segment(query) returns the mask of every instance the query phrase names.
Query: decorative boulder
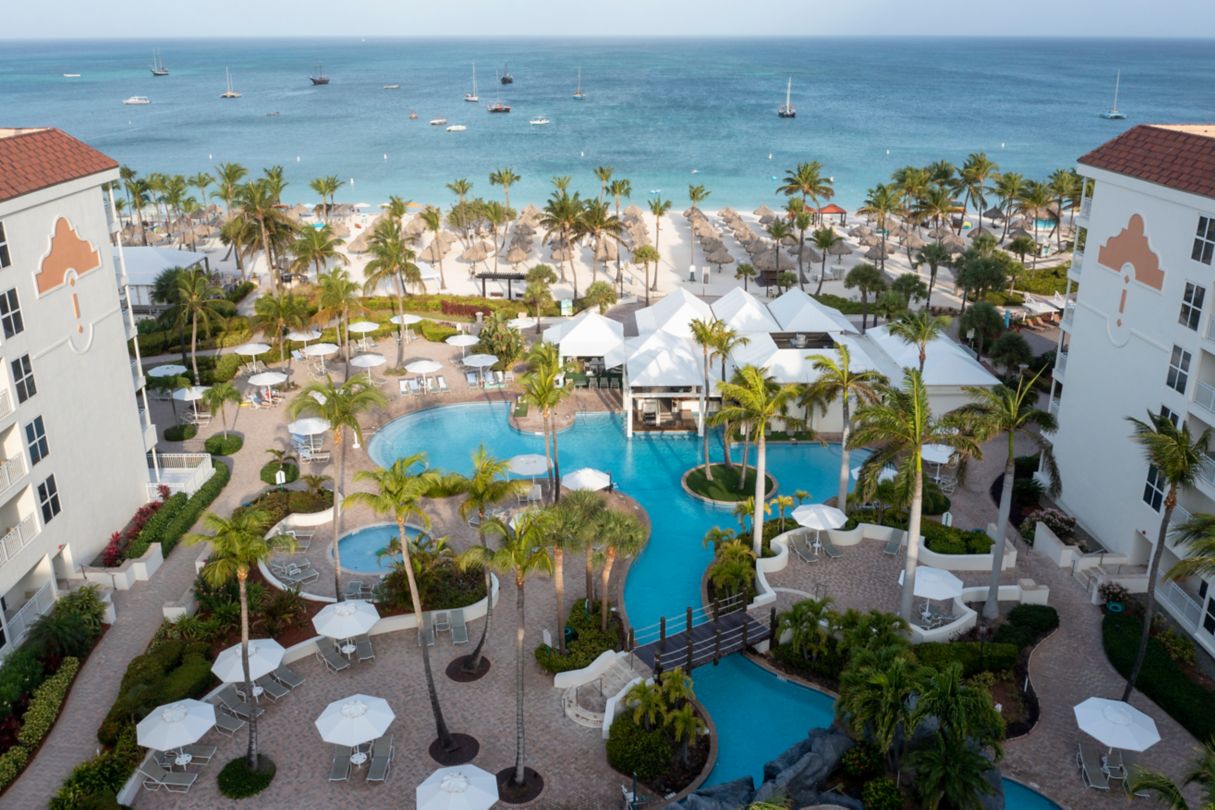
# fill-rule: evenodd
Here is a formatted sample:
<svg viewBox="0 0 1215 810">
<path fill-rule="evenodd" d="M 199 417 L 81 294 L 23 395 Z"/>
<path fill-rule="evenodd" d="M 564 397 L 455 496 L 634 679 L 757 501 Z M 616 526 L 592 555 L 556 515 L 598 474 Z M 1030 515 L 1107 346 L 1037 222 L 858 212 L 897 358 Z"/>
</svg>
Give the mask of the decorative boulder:
<svg viewBox="0 0 1215 810">
<path fill-rule="evenodd" d="M 772 773 L 760 787 L 755 796 L 755 801 L 770 800 L 782 796 L 792 800 L 793 807 L 801 807 L 820 803 L 819 786 L 838 768 L 843 755 L 854 743 L 844 734 L 828 729 L 813 729 L 805 741 L 800 742 L 765 766 L 765 777 Z"/>
<path fill-rule="evenodd" d="M 677 808 L 685 810 L 736 810 L 741 807 L 745 807 L 751 803 L 755 793 L 754 783 L 752 777 L 746 776 L 735 780 L 697 791 L 676 802 L 666 805 L 666 810 Z"/>
</svg>

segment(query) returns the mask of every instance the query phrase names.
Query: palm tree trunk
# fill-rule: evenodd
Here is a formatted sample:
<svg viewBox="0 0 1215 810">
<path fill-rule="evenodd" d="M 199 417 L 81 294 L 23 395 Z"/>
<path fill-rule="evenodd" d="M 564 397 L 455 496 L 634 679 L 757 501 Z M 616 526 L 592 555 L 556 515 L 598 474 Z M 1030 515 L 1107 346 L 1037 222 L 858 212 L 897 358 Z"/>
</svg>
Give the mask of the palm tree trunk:
<svg viewBox="0 0 1215 810">
<path fill-rule="evenodd" d="M 410 592 L 413 611 L 417 621 L 418 632 L 422 655 L 429 700 L 435 721 L 437 738 L 445 751 L 455 751 L 458 747 L 446 725 L 439 702 L 431 665 L 429 647 L 422 639 L 423 627 L 423 617 L 421 601 L 410 557 L 408 538 L 406 533 L 404 519 L 398 519 L 397 524 L 403 564 Z"/>
<path fill-rule="evenodd" d="M 549 427 L 552 434 L 552 451 L 553 455 L 552 459 L 553 479 L 553 500 L 554 504 L 559 503 L 560 499 L 560 484 L 561 478 L 559 464 L 558 439 L 558 432 L 554 424 Z"/>
<path fill-rule="evenodd" d="M 191 317 L 192 326 L 191 337 L 191 364 L 196 384 L 200 384 L 201 380 L 199 374 L 197 364 L 197 333 L 198 329 L 197 316 L 196 314 Z"/>
<path fill-rule="evenodd" d="M 849 463 L 850 451 L 849 447 L 850 427 L 850 407 L 849 396 L 846 389 L 842 397 L 841 459 L 838 481 L 837 500 L 837 506 L 842 512 L 846 512 L 849 486 L 850 467 Z"/>
<path fill-rule="evenodd" d="M 524 663 L 523 659 L 525 630 L 524 617 L 525 581 L 521 573 L 516 572 L 516 582 L 517 592 L 516 605 L 517 623 L 515 648 L 516 656 L 516 742 L 517 746 L 514 778 L 512 780 L 515 785 L 522 786 L 525 782 L 525 743 L 524 720 Z"/>
<path fill-rule="evenodd" d="M 552 461 L 549 412 L 546 408 L 542 412 L 542 431 L 544 439 L 544 446 L 546 461 L 548 465 L 548 469 L 546 475 L 551 489 L 552 485 Z"/>
<path fill-rule="evenodd" d="M 616 555 L 615 549 L 611 546 L 607 545 L 604 566 L 601 574 L 600 593 L 600 609 L 601 631 L 606 632 L 608 628 L 609 611 L 610 578 Z"/>
<path fill-rule="evenodd" d="M 995 619 L 999 616 L 998 597 L 1012 497 L 1015 473 L 1014 432 L 1009 430 L 1008 439 L 1008 450 L 997 520 L 997 533 L 993 550 L 993 561 L 988 594 L 982 612 L 983 619 L 990 621 Z"/>
<path fill-rule="evenodd" d="M 916 448 L 914 480 L 907 535 L 907 546 L 904 564 L 904 583 L 902 589 L 900 603 L 900 616 L 910 622 L 913 608 L 915 574 L 918 561 L 923 493 L 923 481 L 922 462 L 920 456 L 920 448 Z"/>
<path fill-rule="evenodd" d="M 655 252 L 659 257 L 655 261 L 655 270 L 652 287 L 648 288 L 654 291 L 658 291 L 658 275 L 659 265 L 661 261 L 659 250 L 660 217 L 656 217 L 655 238 L 654 246 Z M 649 304 L 649 297 L 647 291 L 647 307 Z"/>
<path fill-rule="evenodd" d="M 754 497 L 754 507 L 755 511 L 752 519 L 753 551 L 756 557 L 762 556 L 762 547 L 764 522 L 762 516 L 765 492 L 766 474 L 766 425 L 759 425 L 756 431 L 756 471 Z"/>
<path fill-rule="evenodd" d="M 341 567 L 338 541 L 342 534 L 343 522 L 342 502 L 344 498 L 345 447 L 343 431 L 339 429 L 334 431 L 334 437 L 337 453 L 337 473 L 334 485 L 334 532 L 332 540 L 332 550 L 334 562 L 334 578 L 335 596 L 337 601 L 344 601 L 344 596 L 340 584 Z"/>
<path fill-rule="evenodd" d="M 566 623 L 565 610 L 564 556 L 564 550 L 558 545 L 553 548 L 553 557 L 554 569 L 553 576 L 557 615 L 558 652 L 565 654 L 565 627 Z"/>
<path fill-rule="evenodd" d="M 492 573 L 487 565 L 484 569 L 485 575 L 486 597 L 486 620 L 480 637 L 476 646 L 465 662 L 464 669 L 468 672 L 477 672 L 480 668 L 483 657 L 483 651 L 491 623 L 493 603 L 492 592 Z M 485 539 L 484 524 L 486 517 L 484 506 L 478 510 L 479 517 L 478 532 L 480 545 L 483 549 L 487 549 L 487 544 Z"/>
<path fill-rule="evenodd" d="M 1174 484 L 1170 488 L 1165 500 L 1165 507 L 1148 571 L 1148 578 L 1142 630 L 1136 656 L 1127 680 L 1122 697 L 1122 701 L 1128 701 L 1132 693 L 1145 659 L 1156 608 L 1155 592 L 1158 578 L 1158 574 L 1166 542 L 1168 530 L 1177 501 L 1177 490 Z"/>
<path fill-rule="evenodd" d="M 705 475 L 707 481 L 713 481 L 713 476 L 710 461 L 709 436 L 709 427 L 707 421 L 710 365 L 707 346 L 704 350 L 704 386 L 701 399 L 701 411 L 700 415 Z"/>
<path fill-rule="evenodd" d="M 405 337 L 405 326 L 403 322 L 398 324 L 399 339 L 398 341 L 396 366 L 400 369 L 403 365 L 403 356 Z M 398 320 L 403 320 L 404 308 L 404 294 L 405 287 L 403 278 L 398 275 L 398 280 L 401 291 L 397 302 L 397 308 Z"/>
<path fill-rule="evenodd" d="M 748 468 L 748 460 L 750 448 L 750 434 L 746 425 L 743 425 L 744 441 L 744 447 L 742 459 L 742 470 L 739 477 L 739 492 L 744 491 L 745 487 L 745 478 Z"/>
<path fill-rule="evenodd" d="M 247 572 L 238 572 L 238 587 L 241 612 L 241 655 L 245 694 L 253 697 L 253 686 L 250 672 L 248 655 L 249 649 L 249 620 L 248 601 L 246 584 Z M 249 734 L 246 754 L 249 768 L 254 770 L 258 768 L 257 721 L 256 712 L 249 718 Z"/>
</svg>

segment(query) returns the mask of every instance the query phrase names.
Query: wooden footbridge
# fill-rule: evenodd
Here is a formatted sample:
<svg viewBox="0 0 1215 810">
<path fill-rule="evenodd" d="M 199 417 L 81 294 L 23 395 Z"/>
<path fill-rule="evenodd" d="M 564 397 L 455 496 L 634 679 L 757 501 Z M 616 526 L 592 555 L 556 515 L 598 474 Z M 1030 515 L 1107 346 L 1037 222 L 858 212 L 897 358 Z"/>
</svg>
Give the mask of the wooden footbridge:
<svg viewBox="0 0 1215 810">
<path fill-rule="evenodd" d="M 688 671 L 703 665 L 716 663 L 725 656 L 745 649 L 771 637 L 775 621 L 775 610 L 763 621 L 747 613 L 744 596 L 740 595 L 697 609 L 687 608 L 684 616 L 673 620 L 663 617 L 655 624 L 645 628 L 629 631 L 629 648 L 633 655 L 652 669 L 655 674 L 678 667 Z"/>
</svg>

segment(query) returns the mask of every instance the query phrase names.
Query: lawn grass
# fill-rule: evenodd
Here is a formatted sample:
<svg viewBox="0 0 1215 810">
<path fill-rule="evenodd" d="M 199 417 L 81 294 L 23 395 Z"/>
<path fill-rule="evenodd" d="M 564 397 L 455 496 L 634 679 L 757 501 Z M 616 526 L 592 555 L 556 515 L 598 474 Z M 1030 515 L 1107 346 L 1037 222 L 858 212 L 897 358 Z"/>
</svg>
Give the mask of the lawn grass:
<svg viewBox="0 0 1215 810">
<path fill-rule="evenodd" d="M 714 500 L 728 502 L 738 502 L 754 496 L 755 472 L 754 467 L 747 467 L 746 480 L 740 491 L 739 476 L 742 468 L 737 464 L 730 468 L 720 464 L 712 464 L 713 481 L 706 480 L 703 465 L 696 468 L 688 474 L 686 481 L 688 488 L 700 496 Z M 766 491 L 769 495 L 774 486 L 773 478 L 766 475 Z"/>
</svg>

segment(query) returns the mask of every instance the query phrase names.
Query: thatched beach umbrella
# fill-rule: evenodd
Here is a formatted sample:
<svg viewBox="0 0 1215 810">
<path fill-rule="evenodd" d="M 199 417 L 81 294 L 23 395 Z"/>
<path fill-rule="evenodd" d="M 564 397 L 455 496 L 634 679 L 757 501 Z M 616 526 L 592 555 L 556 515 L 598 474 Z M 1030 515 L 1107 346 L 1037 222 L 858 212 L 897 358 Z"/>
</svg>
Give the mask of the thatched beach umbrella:
<svg viewBox="0 0 1215 810">
<path fill-rule="evenodd" d="M 956 234 L 951 232 L 940 241 L 941 246 L 955 253 L 964 251 L 967 247 L 966 242 L 963 238 Z"/>
<path fill-rule="evenodd" d="M 840 259 L 845 256 L 849 255 L 854 251 L 846 244 L 841 240 L 828 249 L 827 253 Z"/>
<path fill-rule="evenodd" d="M 878 235 L 872 233 L 863 236 L 859 239 L 859 243 L 867 247 L 880 246 L 882 242 L 882 238 Z"/>
<path fill-rule="evenodd" d="M 484 261 L 491 253 L 492 248 L 489 244 L 483 241 L 478 241 L 469 246 L 460 256 L 462 260 L 474 263 Z"/>
<path fill-rule="evenodd" d="M 858 238 L 865 236 L 871 233 L 871 229 L 866 225 L 862 223 L 855 226 L 848 231 L 848 235 Z"/>
<path fill-rule="evenodd" d="M 752 212 L 756 216 L 761 218 L 765 216 L 772 216 L 774 211 L 766 205 L 762 205 Z"/>
<path fill-rule="evenodd" d="M 707 253 L 705 257 L 706 262 L 717 266 L 719 271 L 723 265 L 728 265 L 734 263 L 734 257 L 727 251 L 723 249 Z"/>
<path fill-rule="evenodd" d="M 571 253 L 569 249 L 561 244 L 554 244 L 551 250 L 551 256 L 553 261 L 558 262 L 563 262 L 569 259 L 571 255 Z"/>
<path fill-rule="evenodd" d="M 967 235 L 969 239 L 976 239 L 980 234 L 994 235 L 992 231 L 989 229 L 981 227 L 975 227 L 970 229 Z"/>
<path fill-rule="evenodd" d="M 510 248 L 505 257 L 506 262 L 512 265 L 517 265 L 527 260 L 531 251 L 517 244 Z"/>
<path fill-rule="evenodd" d="M 418 256 L 419 260 L 429 263 L 435 263 L 440 261 L 448 254 L 448 248 L 440 239 L 434 239 L 422 251 Z"/>
<path fill-rule="evenodd" d="M 597 262 L 604 262 L 615 261 L 618 256 L 618 249 L 615 240 L 601 237 L 596 246 L 593 259 Z"/>
<path fill-rule="evenodd" d="M 910 250 L 918 249 L 924 246 L 925 243 L 923 239 L 914 232 L 909 232 L 902 240 L 903 247 Z"/>
<path fill-rule="evenodd" d="M 982 216 L 994 220 L 1003 220 L 1005 217 L 1004 211 L 997 207 L 993 207 L 982 213 Z"/>
<path fill-rule="evenodd" d="M 1020 237 L 1027 237 L 1033 239 L 1034 237 L 1033 233 L 1023 228 L 1016 228 L 1008 234 L 1009 239 L 1016 239 Z"/>
<path fill-rule="evenodd" d="M 864 253 L 864 257 L 872 261 L 880 261 L 885 259 L 889 256 L 879 243 L 872 246 Z"/>
</svg>

